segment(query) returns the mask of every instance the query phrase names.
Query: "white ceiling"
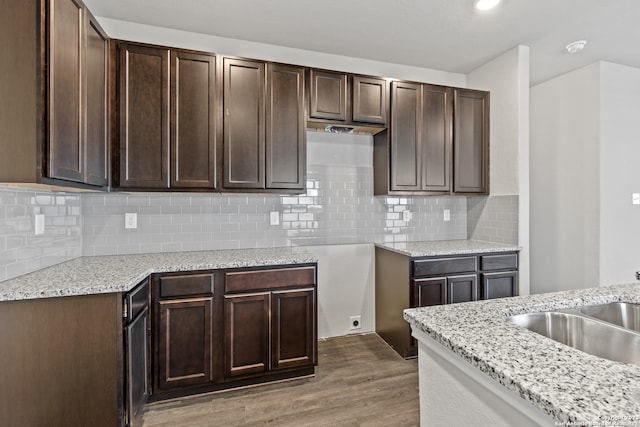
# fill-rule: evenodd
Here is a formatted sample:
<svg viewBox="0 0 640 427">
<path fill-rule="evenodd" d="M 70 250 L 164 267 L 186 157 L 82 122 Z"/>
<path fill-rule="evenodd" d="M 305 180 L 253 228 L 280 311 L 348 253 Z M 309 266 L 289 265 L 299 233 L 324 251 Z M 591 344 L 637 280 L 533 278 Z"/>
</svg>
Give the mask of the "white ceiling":
<svg viewBox="0 0 640 427">
<path fill-rule="evenodd" d="M 478 66 L 519 44 L 531 47 L 531 85 L 536 84 L 579 67 L 601 60 L 640 68 L 640 53 L 635 45 L 640 39 L 640 0 L 504 0 L 498 8 L 489 12 L 474 11 L 472 0 L 180 0 L 84 0 L 92 12 L 98 16 L 238 39 L 466 74 Z M 583 52 L 572 55 L 563 50 L 565 45 L 581 38 L 589 41 Z"/>
</svg>

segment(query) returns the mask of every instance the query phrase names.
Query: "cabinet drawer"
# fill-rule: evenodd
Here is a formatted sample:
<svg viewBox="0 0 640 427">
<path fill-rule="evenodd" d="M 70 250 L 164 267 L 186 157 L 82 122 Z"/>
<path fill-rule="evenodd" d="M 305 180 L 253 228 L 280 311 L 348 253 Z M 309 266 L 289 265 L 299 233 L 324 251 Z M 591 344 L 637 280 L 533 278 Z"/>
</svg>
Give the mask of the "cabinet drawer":
<svg viewBox="0 0 640 427">
<path fill-rule="evenodd" d="M 417 260 L 413 262 L 413 277 L 439 275 L 446 275 L 470 272 L 475 272 L 477 265 L 476 256 L 471 256 L 469 257 L 446 258 L 434 259 Z"/>
<path fill-rule="evenodd" d="M 517 269 L 517 253 L 510 253 L 508 254 L 492 255 L 488 255 L 480 256 L 480 265 L 482 271 L 507 270 Z"/>
<path fill-rule="evenodd" d="M 279 288 L 315 285 L 316 281 L 315 266 L 307 266 L 303 267 L 274 269 L 269 269 L 246 271 L 225 272 L 225 292 L 243 292 Z"/>
<path fill-rule="evenodd" d="M 135 289 L 126 294 L 125 298 L 127 306 L 127 318 L 132 320 L 149 305 L 149 281 L 150 280 L 146 279 L 138 285 Z"/>
<path fill-rule="evenodd" d="M 211 273 L 201 274 L 179 275 L 165 276 L 160 278 L 160 298 L 188 296 L 207 294 L 212 294 L 214 291 L 214 275 Z"/>
</svg>

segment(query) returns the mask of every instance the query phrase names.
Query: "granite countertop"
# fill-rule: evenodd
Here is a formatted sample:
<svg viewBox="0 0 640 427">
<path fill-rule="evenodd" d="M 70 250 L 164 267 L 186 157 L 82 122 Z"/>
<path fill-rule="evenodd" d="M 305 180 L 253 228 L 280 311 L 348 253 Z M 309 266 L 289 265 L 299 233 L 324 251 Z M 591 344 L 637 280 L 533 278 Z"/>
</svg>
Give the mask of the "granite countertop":
<svg viewBox="0 0 640 427">
<path fill-rule="evenodd" d="M 82 257 L 11 279 L 0 282 L 0 301 L 5 301 L 118 292 L 127 292 L 152 273 L 275 265 L 311 263 L 318 260 L 303 249 L 295 246 L 285 248 L 249 249 L 164 253 L 106 256 Z"/>
<path fill-rule="evenodd" d="M 408 242 L 394 243 L 377 243 L 376 247 L 386 249 L 394 252 L 412 257 L 435 256 L 441 256 L 463 254 L 503 252 L 519 251 L 521 247 L 510 245 L 474 240 L 445 240 L 441 241 Z"/>
<path fill-rule="evenodd" d="M 615 417 L 612 419 L 640 421 L 640 366 L 611 361 L 584 353 L 511 323 L 505 318 L 511 315 L 619 301 L 640 303 L 640 282 L 630 284 L 448 305 L 409 309 L 404 311 L 404 318 L 415 328 L 425 333 L 472 365 L 548 414 L 560 423 L 602 423 L 601 417 Z"/>
</svg>

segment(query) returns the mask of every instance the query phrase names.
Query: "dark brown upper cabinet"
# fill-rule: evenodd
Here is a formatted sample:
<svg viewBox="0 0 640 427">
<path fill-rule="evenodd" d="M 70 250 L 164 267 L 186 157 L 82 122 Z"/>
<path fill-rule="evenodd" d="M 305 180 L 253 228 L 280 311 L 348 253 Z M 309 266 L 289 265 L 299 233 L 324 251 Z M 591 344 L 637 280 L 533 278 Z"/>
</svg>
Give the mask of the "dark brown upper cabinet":
<svg viewBox="0 0 640 427">
<path fill-rule="evenodd" d="M 306 176 L 306 137 L 304 123 L 304 68 L 232 58 L 223 58 L 223 120 L 224 126 L 222 179 L 224 189 L 238 191 L 273 191 L 304 192 Z"/>
<path fill-rule="evenodd" d="M 455 126 L 453 143 L 454 163 L 454 192 L 478 194 L 488 193 L 489 136 L 489 92 L 463 89 L 454 89 L 454 104 L 455 108 L 454 117 Z"/>
<path fill-rule="evenodd" d="M 215 80 L 215 57 L 211 55 L 179 51 L 173 50 L 171 56 L 171 188 L 198 188 L 211 189 L 215 188 L 216 155 L 215 151 L 216 143 L 215 108 L 216 91 Z"/>
<path fill-rule="evenodd" d="M 108 39 L 98 23 L 79 0 L 49 0 L 48 19 L 49 24 L 48 51 L 48 150 L 47 177 L 102 186 L 108 185 L 108 138 L 107 93 Z"/>
<path fill-rule="evenodd" d="M 108 112 L 107 105 L 108 83 L 108 37 L 80 0 L 46 0 L 42 2 L 24 2 L 11 0 L 5 9 L 0 26 L 3 43 L 3 60 L 0 66 L 1 86 L 0 128 L 3 153 L 0 160 L 0 182 L 36 183 L 89 188 L 107 187 L 108 183 Z"/>
<path fill-rule="evenodd" d="M 309 101 L 308 118 L 310 127 L 320 129 L 333 125 L 355 127 L 367 126 L 371 127 L 374 133 L 383 129 L 387 122 L 388 108 L 388 83 L 386 79 L 378 77 L 368 77 L 333 71 L 311 69 L 308 74 L 309 88 Z"/>
<path fill-rule="evenodd" d="M 389 131 L 374 135 L 374 194 L 439 195 L 465 193 L 488 194 L 488 153 L 489 101 L 487 92 L 408 82 L 394 81 L 391 85 L 391 117 Z"/>
<path fill-rule="evenodd" d="M 216 134 L 215 115 L 215 56 L 211 55 L 162 47 L 120 42 L 117 46 L 117 89 L 116 113 L 118 133 L 114 143 L 113 187 L 147 190 L 190 189 L 215 189 Z"/>
</svg>

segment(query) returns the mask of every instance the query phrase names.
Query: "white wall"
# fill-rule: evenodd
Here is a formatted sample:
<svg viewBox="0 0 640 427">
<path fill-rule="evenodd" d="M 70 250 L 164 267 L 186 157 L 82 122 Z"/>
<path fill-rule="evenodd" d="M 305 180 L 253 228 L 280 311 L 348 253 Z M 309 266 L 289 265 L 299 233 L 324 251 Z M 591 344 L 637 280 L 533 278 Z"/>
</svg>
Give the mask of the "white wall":
<svg viewBox="0 0 640 427">
<path fill-rule="evenodd" d="M 640 205 L 632 205 L 632 193 L 640 193 L 640 105 L 637 98 L 640 93 L 640 69 L 609 63 L 603 61 L 600 65 L 600 167 L 600 285 L 630 282 L 634 280 L 634 271 L 640 271 Z"/>
<path fill-rule="evenodd" d="M 528 167 L 529 145 L 529 48 L 525 46 L 517 46 L 466 75 L 468 87 L 490 91 L 490 124 L 490 188 L 491 196 L 512 195 L 519 195 L 518 241 L 522 249 L 520 255 L 519 276 L 520 294 L 525 295 L 529 293 L 529 171 Z"/>
<path fill-rule="evenodd" d="M 462 74 L 362 59 L 259 43 L 219 37 L 111 19 L 102 17 L 96 18 L 111 38 L 115 38 L 174 47 L 206 51 L 229 55 L 287 63 L 385 77 L 419 81 L 461 87 L 466 87 L 466 76 Z"/>
<path fill-rule="evenodd" d="M 599 250 L 600 192 L 599 173 L 600 135 L 600 98 L 599 92 L 600 69 L 599 64 L 594 64 L 550 80 L 531 88 L 530 192 L 530 208 L 531 292 L 536 293 L 597 286 L 599 282 L 598 254 Z"/>
</svg>

